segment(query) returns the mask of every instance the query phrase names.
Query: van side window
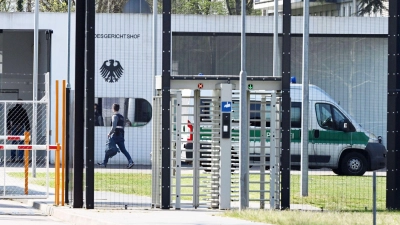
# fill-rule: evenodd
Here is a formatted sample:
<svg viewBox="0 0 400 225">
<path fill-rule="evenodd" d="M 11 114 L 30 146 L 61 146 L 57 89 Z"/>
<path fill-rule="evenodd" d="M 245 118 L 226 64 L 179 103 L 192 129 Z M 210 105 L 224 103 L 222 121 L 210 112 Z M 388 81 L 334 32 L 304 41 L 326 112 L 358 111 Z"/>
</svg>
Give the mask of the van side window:
<svg viewBox="0 0 400 225">
<path fill-rule="evenodd" d="M 329 130 L 334 130 L 334 125 L 332 117 L 331 108 L 332 107 L 328 104 L 317 103 L 316 106 L 316 112 L 318 124 L 323 128 Z"/>
<path fill-rule="evenodd" d="M 316 106 L 316 112 L 318 124 L 323 128 L 329 130 L 340 130 L 339 127 L 339 122 L 347 118 L 335 107 L 329 104 L 323 103 L 317 103 Z"/>
<path fill-rule="evenodd" d="M 291 127 L 294 128 L 301 128 L 301 103 L 299 102 L 292 102 L 291 105 Z"/>
</svg>

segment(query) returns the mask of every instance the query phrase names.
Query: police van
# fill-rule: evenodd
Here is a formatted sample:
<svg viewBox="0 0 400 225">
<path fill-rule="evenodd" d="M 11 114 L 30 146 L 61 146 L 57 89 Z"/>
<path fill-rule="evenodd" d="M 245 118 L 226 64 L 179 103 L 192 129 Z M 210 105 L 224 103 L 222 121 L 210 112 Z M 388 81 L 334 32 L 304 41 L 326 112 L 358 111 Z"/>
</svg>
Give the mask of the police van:
<svg viewBox="0 0 400 225">
<path fill-rule="evenodd" d="M 324 168 L 332 169 L 335 174 L 342 175 L 362 176 L 366 171 L 371 171 L 385 168 L 386 164 L 386 150 L 381 142 L 381 138 L 366 130 L 359 124 L 338 104 L 323 90 L 317 86 L 313 85 L 309 85 L 309 141 L 308 146 L 309 168 L 313 169 Z M 302 89 L 301 84 L 291 84 L 291 163 L 292 169 L 300 169 L 301 149 L 301 131 Z M 255 122 L 254 118 L 261 118 L 261 114 L 265 114 L 267 143 L 264 145 L 269 146 L 270 120 L 270 103 L 267 99 L 264 113 L 261 109 L 260 98 L 250 98 L 250 113 L 249 146 L 250 164 L 259 161 L 260 157 L 260 122 Z M 239 103 L 237 98 L 233 97 L 232 107 L 233 111 L 232 116 L 232 127 L 238 127 L 239 111 L 238 113 Z M 232 131 L 232 139 L 238 138 L 238 129 Z M 269 160 L 269 151 L 266 147 L 266 156 L 267 165 Z M 187 143 L 185 149 L 192 149 L 191 143 Z M 200 132 L 206 132 L 207 127 L 201 127 Z M 201 139 L 206 139 L 208 136 L 200 134 Z M 203 145 L 202 150 L 210 147 L 206 145 Z M 208 165 L 202 160 L 201 164 Z"/>
</svg>

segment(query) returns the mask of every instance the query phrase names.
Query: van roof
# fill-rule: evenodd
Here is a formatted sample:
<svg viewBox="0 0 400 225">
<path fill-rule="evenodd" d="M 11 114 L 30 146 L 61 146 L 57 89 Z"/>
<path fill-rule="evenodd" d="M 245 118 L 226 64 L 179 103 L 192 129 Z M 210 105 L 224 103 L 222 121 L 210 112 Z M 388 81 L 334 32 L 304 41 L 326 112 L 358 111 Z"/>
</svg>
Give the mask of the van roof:
<svg viewBox="0 0 400 225">
<path fill-rule="evenodd" d="M 333 98 L 327 94 L 324 90 L 319 87 L 315 85 L 310 84 L 309 87 L 309 99 L 315 101 L 326 101 L 335 102 Z M 292 103 L 293 102 L 301 102 L 302 100 L 302 84 L 291 84 L 291 89 L 290 94 Z"/>
</svg>

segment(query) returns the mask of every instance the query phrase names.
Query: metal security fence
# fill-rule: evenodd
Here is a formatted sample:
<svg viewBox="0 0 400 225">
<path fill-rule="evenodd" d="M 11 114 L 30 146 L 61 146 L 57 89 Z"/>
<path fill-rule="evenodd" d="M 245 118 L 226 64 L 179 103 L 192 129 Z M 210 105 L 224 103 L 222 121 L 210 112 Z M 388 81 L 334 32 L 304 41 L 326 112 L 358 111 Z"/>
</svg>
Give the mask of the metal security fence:
<svg viewBox="0 0 400 225">
<path fill-rule="evenodd" d="M 282 78 L 283 87 L 281 104 L 288 107 L 289 76 L 297 77 L 297 84 L 304 83 L 314 85 L 326 94 L 304 110 L 300 92 L 290 98 L 298 98 L 293 106 L 297 111 L 287 108 L 276 114 L 283 124 L 289 124 L 288 111 L 296 126 L 281 132 L 291 136 L 280 145 L 292 148 L 292 155 L 277 151 L 277 155 L 282 154 L 281 161 L 290 162 L 287 166 L 292 167 L 290 183 L 294 186 L 285 186 L 283 192 L 279 192 L 279 187 L 275 187 L 276 195 L 286 195 L 290 189 L 292 204 L 299 204 L 303 208 L 348 209 L 348 203 L 360 197 L 371 200 L 369 190 L 361 189 L 369 182 L 363 180 L 371 170 L 384 167 L 380 161 L 377 166 L 372 166 L 369 144 L 385 144 L 385 110 L 387 106 L 385 96 L 386 53 L 387 21 L 380 16 L 386 13 L 359 12 L 362 6 L 356 6 L 349 1 L 336 1 L 314 2 L 307 13 L 298 2 L 284 1 L 291 7 L 281 7 L 274 13 L 272 1 L 258 1 L 254 6 L 248 5 L 247 36 L 246 44 L 247 58 L 245 62 L 249 76 Z M 170 202 L 177 204 L 182 196 L 177 188 L 182 171 L 180 155 L 191 151 L 179 149 L 182 144 L 177 127 L 185 124 L 174 121 L 170 110 L 176 100 L 160 103 L 164 100 L 174 98 L 168 85 L 162 87 L 162 93 L 154 94 L 155 76 L 162 74 L 164 79 L 170 79 L 170 75 L 211 76 L 239 74 L 241 69 L 240 10 L 233 3 L 213 2 L 203 7 L 199 4 L 194 7 L 183 1 L 163 2 L 163 12 L 153 16 L 129 13 L 134 11 L 127 6 L 106 4 L 102 1 L 96 6 L 95 87 L 95 161 L 102 162 L 104 155 L 104 146 L 113 113 L 111 106 L 117 102 L 121 107 L 120 112 L 125 118 L 124 125 L 126 130 L 125 143 L 136 164 L 133 171 L 126 169 L 127 159 L 121 154 L 113 157 L 106 168 L 95 167 L 96 207 L 107 206 L 125 207 L 136 206 L 148 206 L 150 195 L 153 199 L 152 204 L 161 207 L 171 207 L 158 201 L 162 191 L 172 189 Z M 216 186 L 213 170 L 220 168 L 223 157 L 218 156 L 218 145 L 208 145 L 203 154 L 210 158 L 199 166 L 209 167 L 205 174 L 212 189 L 208 189 L 206 204 L 213 206 Z M 333 194 L 335 199 L 316 197 L 319 190 L 331 192 L 330 188 L 350 182 L 356 186 L 345 185 L 348 196 Z M 302 14 L 310 15 L 310 42 L 303 45 L 303 41 L 306 37 L 302 26 L 306 19 Z M 135 186 L 146 182 L 150 166 L 156 184 L 151 195 L 146 185 Z M 287 184 L 289 168 L 277 166 L 282 173 L 276 173 L 275 179 Z M 308 115 L 314 115 L 307 131 L 299 131 L 306 125 L 300 125 Z M 306 136 L 304 132 L 310 135 L 305 151 L 300 148 L 301 137 Z M 156 5 L 152 7 L 140 8 L 139 12 L 156 12 Z M 250 199 L 262 199 L 261 190 L 254 189 L 255 194 Z M 295 200 L 296 188 L 301 189 L 301 198 Z M 278 16 L 277 29 L 273 29 L 274 15 Z M 311 164 L 301 167 L 301 163 L 307 157 Z M 236 143 L 232 143 L 231 154 L 237 153 Z M 329 179 L 334 174 L 345 180 Z M 170 187 L 163 185 L 167 179 L 172 182 Z M 264 173 L 265 166 L 260 163 L 260 173 Z M 276 129 L 276 143 L 281 137 Z M 195 109 L 208 108 L 199 104 Z M 201 195 L 196 190 L 189 195 Z M 199 171 L 191 168 L 193 176 Z M 309 77 L 303 78 L 304 69 Z M 188 182 L 199 183 L 195 178 Z M 379 139 L 374 137 L 373 133 L 380 135 Z M 193 148 L 192 157 L 197 157 Z M 213 124 L 210 129 L 218 129 Z M 193 200 L 195 207 L 199 201 Z M 253 182 L 266 182 L 262 179 Z M 168 115 L 162 120 L 158 117 Z M 326 116 L 328 111 L 333 117 Z M 250 146 L 256 150 L 259 146 Z M 162 29 L 160 21 L 163 16 Z M 161 131 L 154 132 L 155 127 Z M 309 46 L 306 50 L 301 46 Z M 307 55 L 302 54 L 308 49 Z"/>
<path fill-rule="evenodd" d="M 290 85 L 290 143 L 285 142 L 281 145 L 290 144 L 290 154 L 279 160 L 290 161 L 290 178 L 282 176 L 281 185 L 290 181 L 290 186 L 281 187 L 285 194 L 290 193 L 290 207 L 297 209 L 330 210 L 371 210 L 373 205 L 373 183 L 372 170 L 377 172 L 376 192 L 378 209 L 385 209 L 387 125 L 387 53 L 388 49 L 387 30 L 388 24 L 384 9 L 375 14 L 362 11 L 362 5 L 354 6 L 350 1 L 313 3 L 310 7 L 309 20 L 303 16 L 303 5 L 288 0 L 290 8 L 278 8 L 278 16 L 276 24 L 274 18 L 273 1 L 261 1 L 255 4 L 265 17 L 252 16 L 246 17 L 246 59 L 241 58 L 241 24 L 238 16 L 216 16 L 176 15 L 171 19 L 174 26 L 172 33 L 172 74 L 186 74 L 196 76 L 215 76 L 216 80 L 220 75 L 239 74 L 244 59 L 248 76 L 272 77 L 279 76 Z M 309 100 L 303 100 L 301 89 L 304 81 L 309 85 Z M 277 26 L 278 38 L 274 40 L 274 25 Z M 306 21 L 309 26 L 308 34 L 303 33 Z M 308 132 L 308 140 L 302 140 L 303 132 Z M 306 168 L 301 164 L 304 158 L 308 159 Z M 258 197 L 257 193 L 250 193 L 250 199 Z M 301 150 L 303 141 L 307 141 L 305 149 Z M 289 168 L 281 168 L 280 176 Z M 309 101 L 308 107 L 304 108 L 304 101 Z M 302 125 L 305 116 L 309 121 Z M 283 104 L 287 104 L 288 98 L 282 100 Z M 278 49 L 278 54 L 274 55 L 274 49 Z M 311 91 L 318 88 L 318 94 Z M 274 62 L 278 64 L 276 68 Z"/>
<path fill-rule="evenodd" d="M 0 123 L 2 130 L 0 137 L 1 144 L 0 145 L 0 178 L 1 193 L 0 198 L 35 198 L 48 197 L 50 182 L 54 183 L 54 171 L 50 172 L 49 161 L 50 151 L 56 150 L 55 146 L 49 144 L 49 135 L 48 137 L 49 121 L 48 103 L 44 97 L 43 101 L 38 102 L 26 101 L 0 101 L 0 113 L 3 119 Z"/>
<path fill-rule="evenodd" d="M 96 10 L 95 22 L 96 26 L 95 42 L 94 83 L 94 106 L 87 106 L 95 108 L 94 117 L 94 205 L 97 209 L 101 207 L 122 208 L 147 208 L 151 206 L 152 148 L 153 144 L 152 133 L 152 124 L 158 122 L 153 113 L 153 94 L 151 58 L 150 50 L 153 43 L 148 41 L 151 35 L 150 31 L 151 21 L 143 15 L 134 13 L 112 13 L 112 11 Z M 104 163 L 106 142 L 112 127 L 113 109 L 113 104 L 119 104 L 119 113 L 124 117 L 124 121 L 117 126 L 124 126 L 124 146 L 135 165 L 131 168 L 127 168 L 129 161 L 126 155 L 121 152 L 109 159 L 106 167 L 97 164 Z M 102 1 L 101 5 L 105 6 Z"/>
</svg>

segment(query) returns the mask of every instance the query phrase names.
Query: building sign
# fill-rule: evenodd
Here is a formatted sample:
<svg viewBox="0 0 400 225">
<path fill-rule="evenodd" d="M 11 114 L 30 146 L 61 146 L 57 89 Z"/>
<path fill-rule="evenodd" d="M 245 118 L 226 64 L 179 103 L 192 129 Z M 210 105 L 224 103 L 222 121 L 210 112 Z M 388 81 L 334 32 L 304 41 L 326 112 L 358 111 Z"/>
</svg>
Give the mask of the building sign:
<svg viewBox="0 0 400 225">
<path fill-rule="evenodd" d="M 140 34 L 95 34 L 95 38 L 103 38 L 110 39 L 114 38 L 115 39 L 136 39 L 140 38 Z"/>
<path fill-rule="evenodd" d="M 119 61 L 112 59 L 104 61 L 104 62 L 100 69 L 100 73 L 105 80 L 106 82 L 111 83 L 117 82 L 121 77 L 123 74 L 123 68 L 120 63 Z"/>
</svg>

